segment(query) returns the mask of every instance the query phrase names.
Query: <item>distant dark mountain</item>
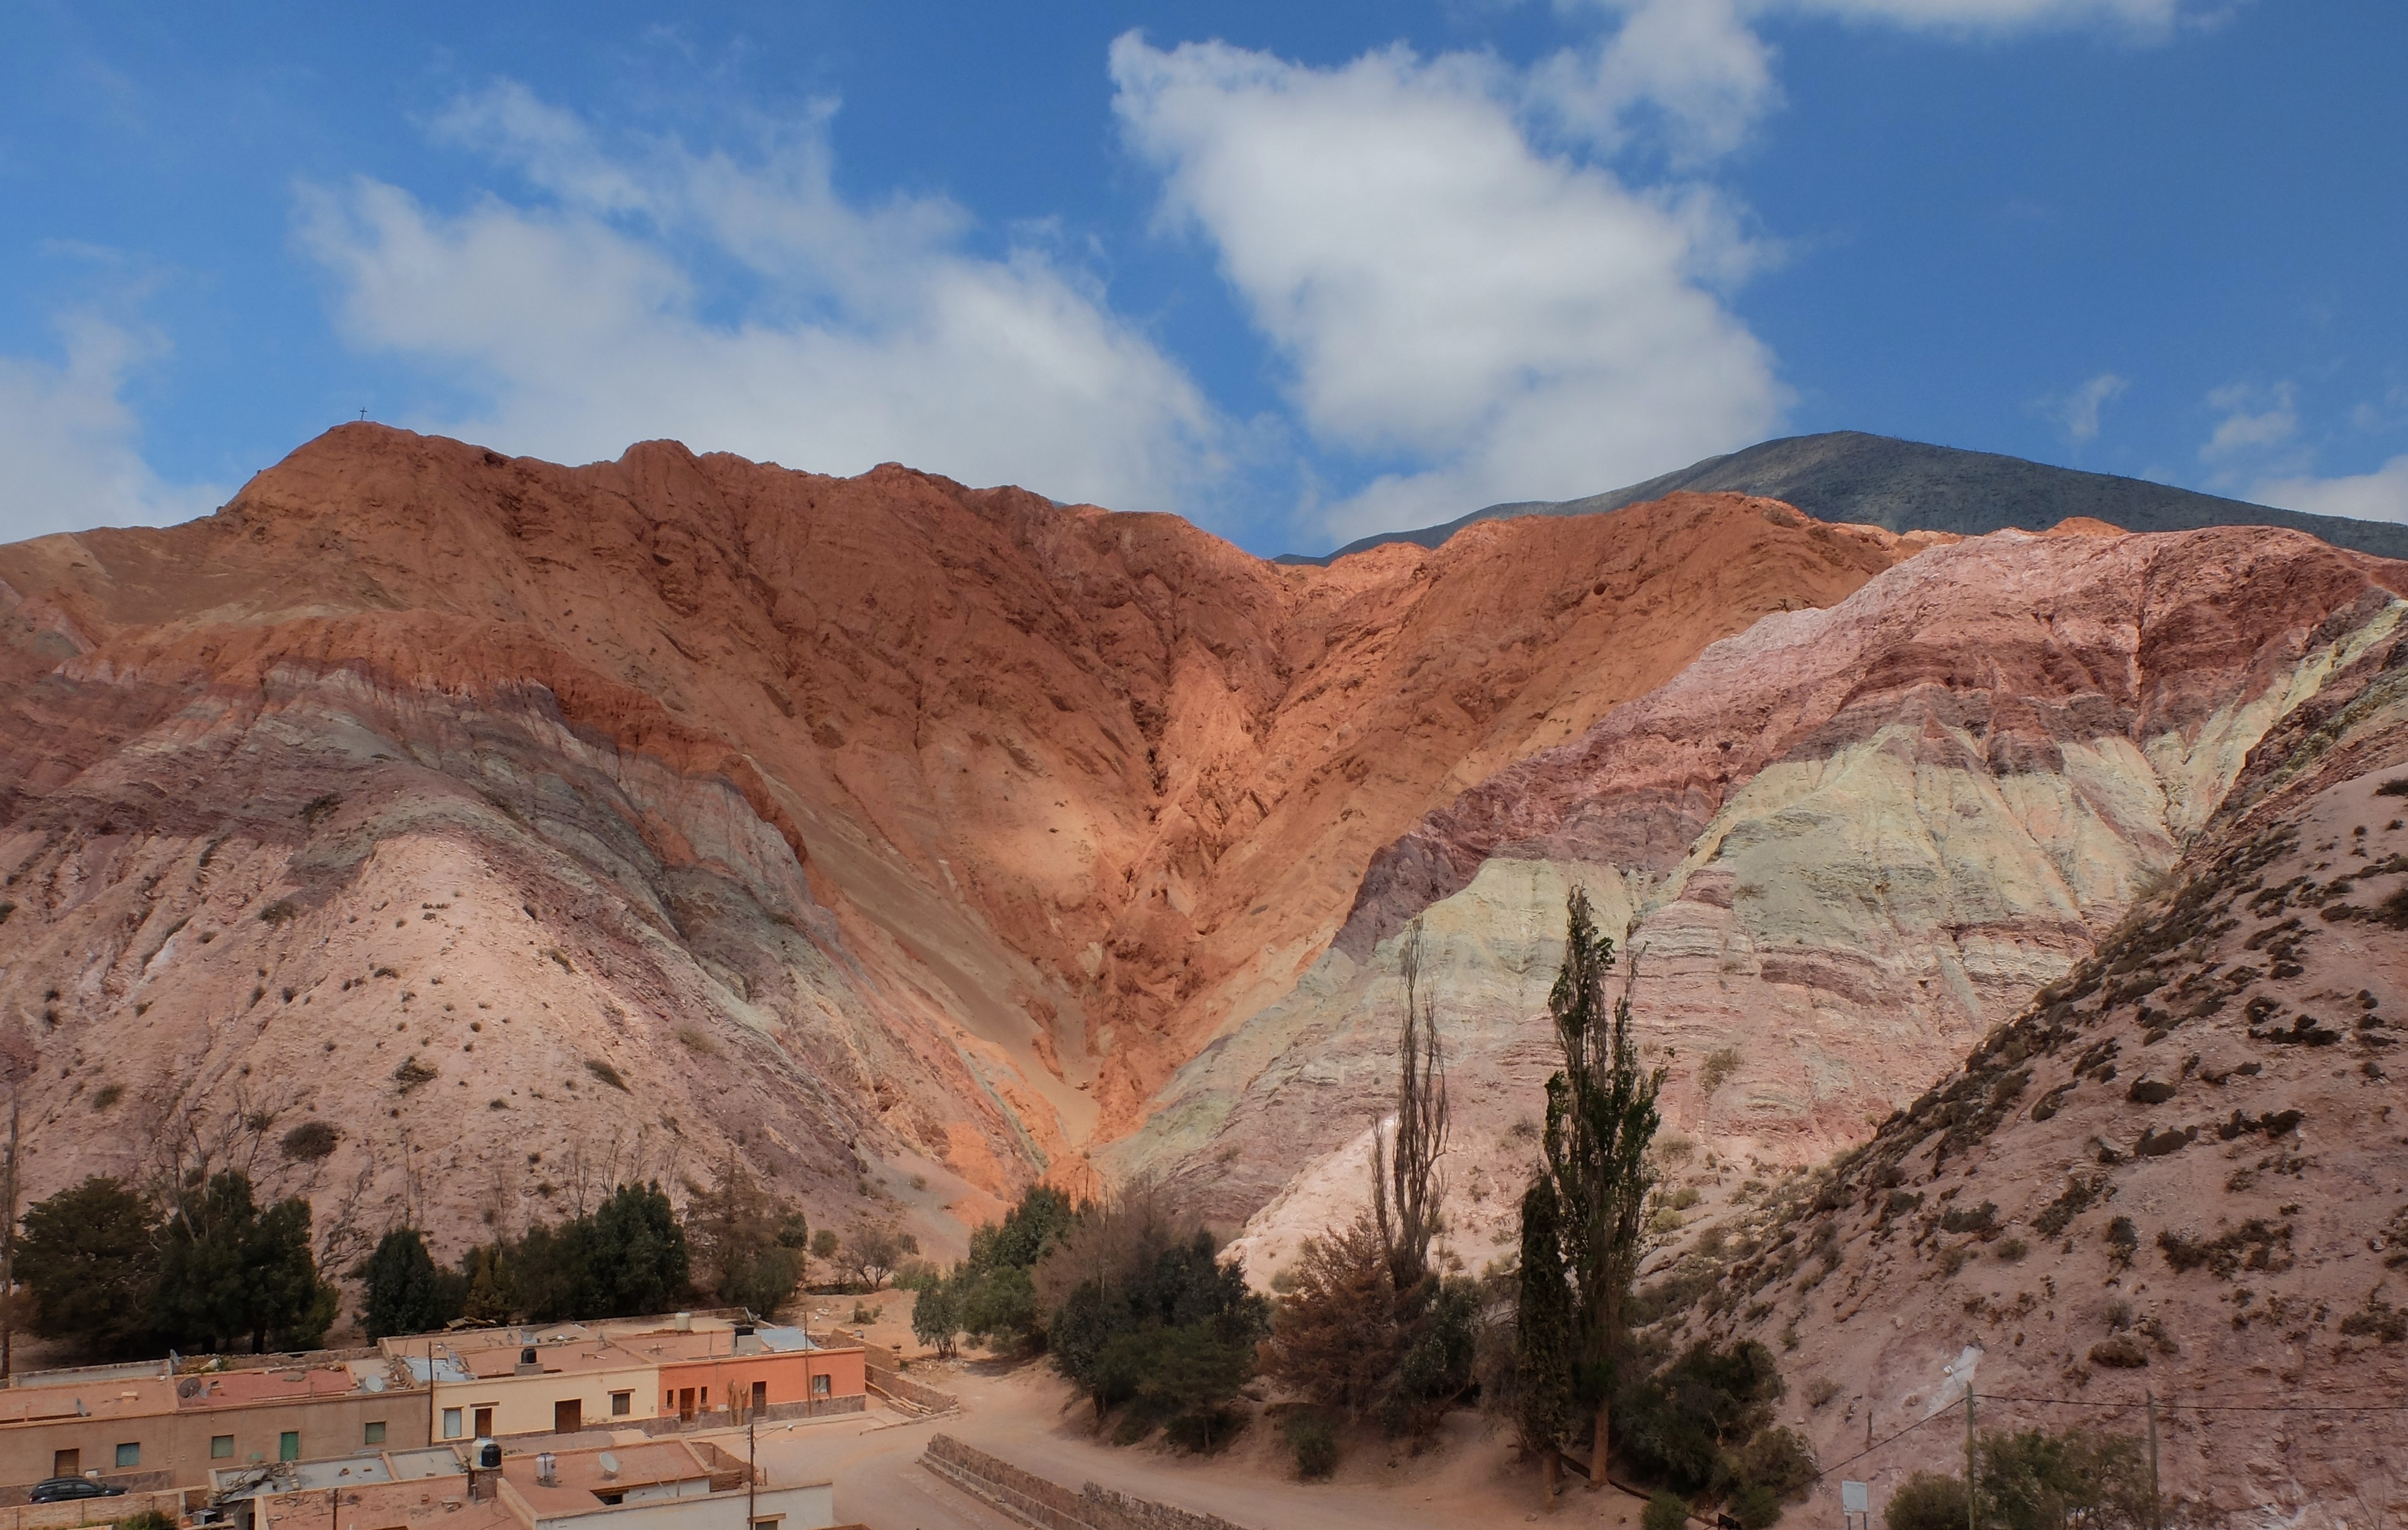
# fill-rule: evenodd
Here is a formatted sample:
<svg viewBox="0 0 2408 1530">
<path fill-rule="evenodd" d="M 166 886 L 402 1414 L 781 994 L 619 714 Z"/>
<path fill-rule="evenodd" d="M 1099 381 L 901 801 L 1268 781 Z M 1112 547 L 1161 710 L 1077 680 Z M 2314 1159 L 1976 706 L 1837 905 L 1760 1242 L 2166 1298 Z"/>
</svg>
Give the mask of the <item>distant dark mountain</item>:
<svg viewBox="0 0 2408 1530">
<path fill-rule="evenodd" d="M 1871 523 L 1896 531 L 1929 529 L 1974 536 L 2011 527 L 2041 531 L 2069 517 L 2090 517 L 2138 532 L 2178 531 L 2222 524 L 2280 525 L 2304 531 L 2332 545 L 2408 560 L 2408 525 L 2299 513 L 2201 493 L 2144 480 L 2048 465 L 1997 454 L 1942 447 L 1855 432 L 1839 432 L 1769 441 L 1620 490 L 1563 502 L 1520 502 L 1490 506 L 1445 524 L 1360 538 L 1322 558 L 1287 555 L 1281 562 L 1319 564 L 1396 540 L 1434 547 L 1475 522 L 1532 515 L 1577 515 L 1607 512 L 1678 491 L 1742 493 L 1780 499 L 1825 521 Z"/>
</svg>

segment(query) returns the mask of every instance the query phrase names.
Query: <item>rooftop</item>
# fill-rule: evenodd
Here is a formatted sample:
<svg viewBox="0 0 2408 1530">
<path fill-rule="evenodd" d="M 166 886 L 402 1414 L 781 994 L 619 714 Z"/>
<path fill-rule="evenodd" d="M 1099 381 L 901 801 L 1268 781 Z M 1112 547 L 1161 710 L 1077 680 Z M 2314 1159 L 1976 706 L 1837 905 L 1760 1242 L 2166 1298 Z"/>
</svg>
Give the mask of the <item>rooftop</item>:
<svg viewBox="0 0 2408 1530">
<path fill-rule="evenodd" d="M 523 1530 L 519 1521 L 496 1497 L 469 1501 L 464 1476 L 367 1484 L 342 1489 L 331 1515 L 337 1530 Z M 261 1499 L 257 1511 L 259 1530 L 327 1530 L 331 1508 L 318 1493 L 296 1493 Z"/>
</svg>

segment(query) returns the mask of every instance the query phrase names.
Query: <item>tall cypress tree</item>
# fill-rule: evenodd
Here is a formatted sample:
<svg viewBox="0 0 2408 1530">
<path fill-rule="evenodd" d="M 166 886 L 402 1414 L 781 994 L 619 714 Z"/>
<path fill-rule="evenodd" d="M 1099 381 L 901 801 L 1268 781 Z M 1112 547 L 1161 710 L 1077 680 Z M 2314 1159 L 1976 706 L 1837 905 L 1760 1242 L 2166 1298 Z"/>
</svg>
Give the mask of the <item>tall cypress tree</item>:
<svg viewBox="0 0 2408 1530">
<path fill-rule="evenodd" d="M 1594 1418 L 1590 1491 L 1603 1485 L 1610 1451 L 1610 1401 L 1624 1335 L 1624 1308 L 1642 1250 L 1643 1210 L 1650 1180 L 1645 1153 L 1660 1122 L 1656 1103 L 1665 1070 L 1641 1071 L 1630 1032 L 1629 987 L 1609 1007 L 1604 987 L 1614 964 L 1613 943 L 1597 931 L 1584 890 L 1574 889 L 1568 901 L 1567 951 L 1548 1003 L 1565 1065 L 1550 1079 L 1541 1176 L 1548 1180 L 1560 1221 L 1558 1245 L 1573 1289 L 1571 1380 L 1579 1401 Z"/>
<path fill-rule="evenodd" d="M 1572 1295 L 1564 1266 L 1560 1212 L 1552 1178 L 1542 1171 L 1532 1179 L 1522 1202 L 1522 1237 L 1515 1332 L 1514 1414 L 1526 1447 L 1541 1456 L 1549 1499 L 1558 1492 L 1561 1449 L 1574 1426 L 1577 1407 L 1573 1379 L 1577 1347 Z"/>
<path fill-rule="evenodd" d="M 466 1282 L 436 1265 L 418 1229 L 403 1227 L 386 1233 L 372 1254 L 351 1273 L 365 1285 L 362 1314 L 366 1336 L 373 1341 L 391 1335 L 423 1333 L 438 1328 L 459 1314 Z"/>
</svg>

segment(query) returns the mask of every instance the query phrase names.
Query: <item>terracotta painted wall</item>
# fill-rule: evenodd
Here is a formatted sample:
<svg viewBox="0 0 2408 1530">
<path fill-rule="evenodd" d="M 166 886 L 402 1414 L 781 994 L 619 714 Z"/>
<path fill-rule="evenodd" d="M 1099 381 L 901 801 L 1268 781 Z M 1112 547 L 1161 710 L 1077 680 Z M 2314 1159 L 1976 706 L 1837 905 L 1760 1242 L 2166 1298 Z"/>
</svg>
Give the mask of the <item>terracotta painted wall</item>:
<svg viewBox="0 0 2408 1530">
<path fill-rule="evenodd" d="M 413 1449 L 428 1441 L 427 1394 L 423 1390 L 240 1405 L 113 1420 L 77 1419 L 0 1426 L 0 1482 L 23 1485 L 51 1476 L 55 1451 L 78 1449 L 82 1471 L 97 1470 L 106 1478 L 121 1475 L 114 1455 L 120 1443 L 138 1443 L 139 1464 L 121 1469 L 127 1476 L 167 1471 L 179 1485 L 202 1485 L 210 1470 L 278 1459 L 281 1433 L 297 1431 L 302 1460 L 331 1457 L 368 1448 L 365 1425 L 373 1420 L 386 1424 L 383 1449 Z M 232 1456 L 212 1458 L 209 1452 L 212 1437 L 233 1436 Z"/>
</svg>

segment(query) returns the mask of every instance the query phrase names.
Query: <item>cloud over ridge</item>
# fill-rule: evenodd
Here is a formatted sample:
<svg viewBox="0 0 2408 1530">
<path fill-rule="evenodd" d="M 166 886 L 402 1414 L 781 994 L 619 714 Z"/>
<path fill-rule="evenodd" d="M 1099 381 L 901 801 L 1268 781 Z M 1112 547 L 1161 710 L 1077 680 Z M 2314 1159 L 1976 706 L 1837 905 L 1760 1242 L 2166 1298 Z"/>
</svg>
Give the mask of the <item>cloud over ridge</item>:
<svg viewBox="0 0 2408 1530">
<path fill-rule="evenodd" d="M 337 322 L 354 344 L 422 361 L 485 404 L 434 427 L 571 462 L 613 455 L 634 439 L 663 436 L 822 471 L 853 473 L 891 458 L 979 483 L 1015 481 L 1054 495 L 1136 508 L 1179 508 L 1183 487 L 1213 474 L 1214 415 L 1182 367 L 1111 308 L 1093 279 L 1031 246 L 983 258 L 962 248 L 968 215 L 945 199 L 899 197 L 872 207 L 854 207 L 834 190 L 824 114 L 767 129 L 745 157 L 659 140 L 607 149 L 584 122 L 507 80 L 456 103 L 432 125 L 437 138 L 476 149 L 524 179 L 532 194 L 514 201 L 490 193 L 453 213 L 433 210 L 403 189 L 369 179 L 303 190 L 296 226 L 300 247 L 337 279 Z"/>
</svg>

